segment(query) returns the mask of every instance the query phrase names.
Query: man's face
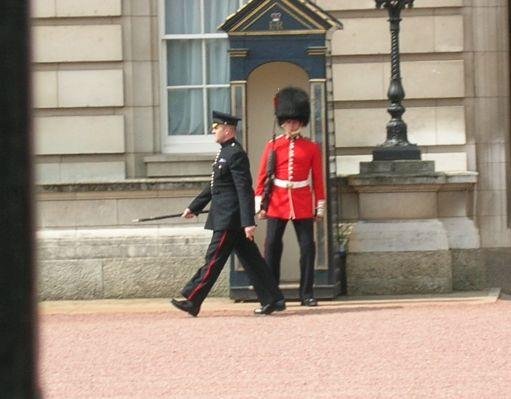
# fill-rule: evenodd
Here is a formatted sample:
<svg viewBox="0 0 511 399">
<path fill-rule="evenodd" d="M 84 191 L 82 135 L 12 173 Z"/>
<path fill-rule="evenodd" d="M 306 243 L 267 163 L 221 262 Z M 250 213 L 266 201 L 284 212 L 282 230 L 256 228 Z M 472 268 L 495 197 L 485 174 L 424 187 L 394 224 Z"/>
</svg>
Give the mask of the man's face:
<svg viewBox="0 0 511 399">
<path fill-rule="evenodd" d="M 283 128 L 286 134 L 291 135 L 295 135 L 299 133 L 302 126 L 301 122 L 297 120 L 286 120 L 282 125 Z"/>
<path fill-rule="evenodd" d="M 220 144 L 224 142 L 227 138 L 228 135 L 225 133 L 228 133 L 227 129 L 227 125 L 217 123 L 213 123 L 211 132 L 215 135 L 215 141 Z"/>
<path fill-rule="evenodd" d="M 211 132 L 215 137 L 215 142 L 220 143 L 219 139 L 221 138 L 221 134 L 223 133 L 223 125 L 217 123 L 213 123 L 211 128 Z"/>
</svg>

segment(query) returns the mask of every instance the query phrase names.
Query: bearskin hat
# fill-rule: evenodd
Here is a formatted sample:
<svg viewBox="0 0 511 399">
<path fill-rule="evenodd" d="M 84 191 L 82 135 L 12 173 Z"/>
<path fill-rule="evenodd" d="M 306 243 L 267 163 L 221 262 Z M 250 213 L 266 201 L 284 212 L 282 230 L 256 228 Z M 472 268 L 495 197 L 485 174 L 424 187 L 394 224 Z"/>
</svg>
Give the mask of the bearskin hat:
<svg viewBox="0 0 511 399">
<path fill-rule="evenodd" d="M 308 125 L 310 118 L 310 103 L 308 94 L 302 89 L 294 87 L 286 87 L 278 92 L 275 97 L 275 114 L 281 126 L 285 121 L 290 119 L 299 120 L 304 126 Z"/>
</svg>

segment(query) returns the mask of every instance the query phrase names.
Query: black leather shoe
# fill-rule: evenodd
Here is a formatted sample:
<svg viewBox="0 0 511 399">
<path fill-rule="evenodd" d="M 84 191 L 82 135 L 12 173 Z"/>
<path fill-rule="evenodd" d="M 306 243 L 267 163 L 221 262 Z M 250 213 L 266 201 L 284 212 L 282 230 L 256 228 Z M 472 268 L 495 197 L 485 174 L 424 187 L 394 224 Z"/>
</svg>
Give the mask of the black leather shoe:
<svg viewBox="0 0 511 399">
<path fill-rule="evenodd" d="M 275 305 L 275 311 L 284 311 L 286 308 L 286 304 L 284 299 L 282 299 L 280 300 L 275 302 L 274 307 Z"/>
<path fill-rule="evenodd" d="M 313 307 L 318 305 L 318 303 L 316 299 L 314 298 L 306 298 L 301 301 L 301 305 L 304 306 Z"/>
<path fill-rule="evenodd" d="M 173 298 L 172 300 L 171 298 L 171 304 L 180 310 L 184 311 L 190 314 L 191 316 L 196 317 L 198 314 L 200 310 L 200 306 L 195 305 L 194 303 L 188 300 L 177 300 Z"/>
<path fill-rule="evenodd" d="M 275 304 L 267 304 L 263 306 L 254 310 L 254 314 L 259 315 L 268 315 L 272 313 L 276 310 L 276 308 Z"/>
<path fill-rule="evenodd" d="M 285 298 L 277 301 L 273 304 L 274 310 L 271 311 L 284 311 L 286 308 Z M 254 310 L 254 313 L 259 315 L 262 314 L 271 314 L 269 313 L 263 313 L 263 310 L 264 306 Z"/>
</svg>

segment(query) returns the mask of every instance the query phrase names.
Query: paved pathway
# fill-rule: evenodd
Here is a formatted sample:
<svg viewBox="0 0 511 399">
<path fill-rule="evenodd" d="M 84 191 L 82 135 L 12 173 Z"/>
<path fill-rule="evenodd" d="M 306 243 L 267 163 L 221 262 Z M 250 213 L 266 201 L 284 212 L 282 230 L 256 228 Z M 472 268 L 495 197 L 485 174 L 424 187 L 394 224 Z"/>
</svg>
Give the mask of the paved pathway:
<svg viewBox="0 0 511 399">
<path fill-rule="evenodd" d="M 199 318 L 193 318 L 170 307 L 167 300 L 58 302 L 41 304 L 40 331 L 40 377 L 45 399 L 117 398 L 236 399 L 285 399 L 460 398 L 466 399 L 507 398 L 511 389 L 511 299 L 505 296 L 496 301 L 495 291 L 442 297 L 407 297 L 327 302 L 321 302 L 318 308 L 305 309 L 292 302 L 286 311 L 276 315 L 259 317 L 250 314 L 255 304 L 234 304 L 227 300 L 207 299 Z"/>
</svg>

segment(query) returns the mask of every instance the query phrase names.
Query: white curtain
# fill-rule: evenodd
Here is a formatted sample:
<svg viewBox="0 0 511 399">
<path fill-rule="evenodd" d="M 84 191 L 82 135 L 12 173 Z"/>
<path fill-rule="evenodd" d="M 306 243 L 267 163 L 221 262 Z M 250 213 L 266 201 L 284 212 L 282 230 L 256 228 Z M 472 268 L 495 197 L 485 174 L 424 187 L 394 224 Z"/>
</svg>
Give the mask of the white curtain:
<svg viewBox="0 0 511 399">
<path fill-rule="evenodd" d="M 205 29 L 205 33 L 213 33 L 218 31 L 218 26 L 222 24 L 228 16 L 236 12 L 238 7 L 239 1 L 237 0 L 204 0 Z"/>
<path fill-rule="evenodd" d="M 165 16 L 166 28 L 165 32 L 168 34 L 180 34 L 201 33 L 200 18 L 200 13 L 198 12 L 200 8 L 200 0 L 165 0 Z"/>
<path fill-rule="evenodd" d="M 206 40 L 206 55 L 207 79 L 207 84 L 226 84 L 229 80 L 229 59 L 227 55 L 228 43 L 227 39 Z"/>
<path fill-rule="evenodd" d="M 172 40 L 167 42 L 167 68 L 168 86 L 177 86 L 198 85 L 202 85 L 202 47 L 201 40 Z M 169 134 L 174 135 L 186 135 L 190 134 L 195 135 L 204 133 L 203 111 L 203 100 L 202 89 L 168 89 Z"/>
<path fill-rule="evenodd" d="M 168 86 L 197 85 L 202 85 L 202 45 L 201 40 L 171 40 L 167 42 L 167 68 Z"/>
<path fill-rule="evenodd" d="M 230 109 L 230 88 L 212 88 L 208 90 L 208 125 L 211 126 L 212 121 L 211 114 L 212 110 L 229 113 Z"/>
<path fill-rule="evenodd" d="M 169 121 L 169 133 L 172 135 L 200 135 L 204 134 L 203 107 L 203 89 L 178 89 L 169 91 L 168 111 Z"/>
</svg>

